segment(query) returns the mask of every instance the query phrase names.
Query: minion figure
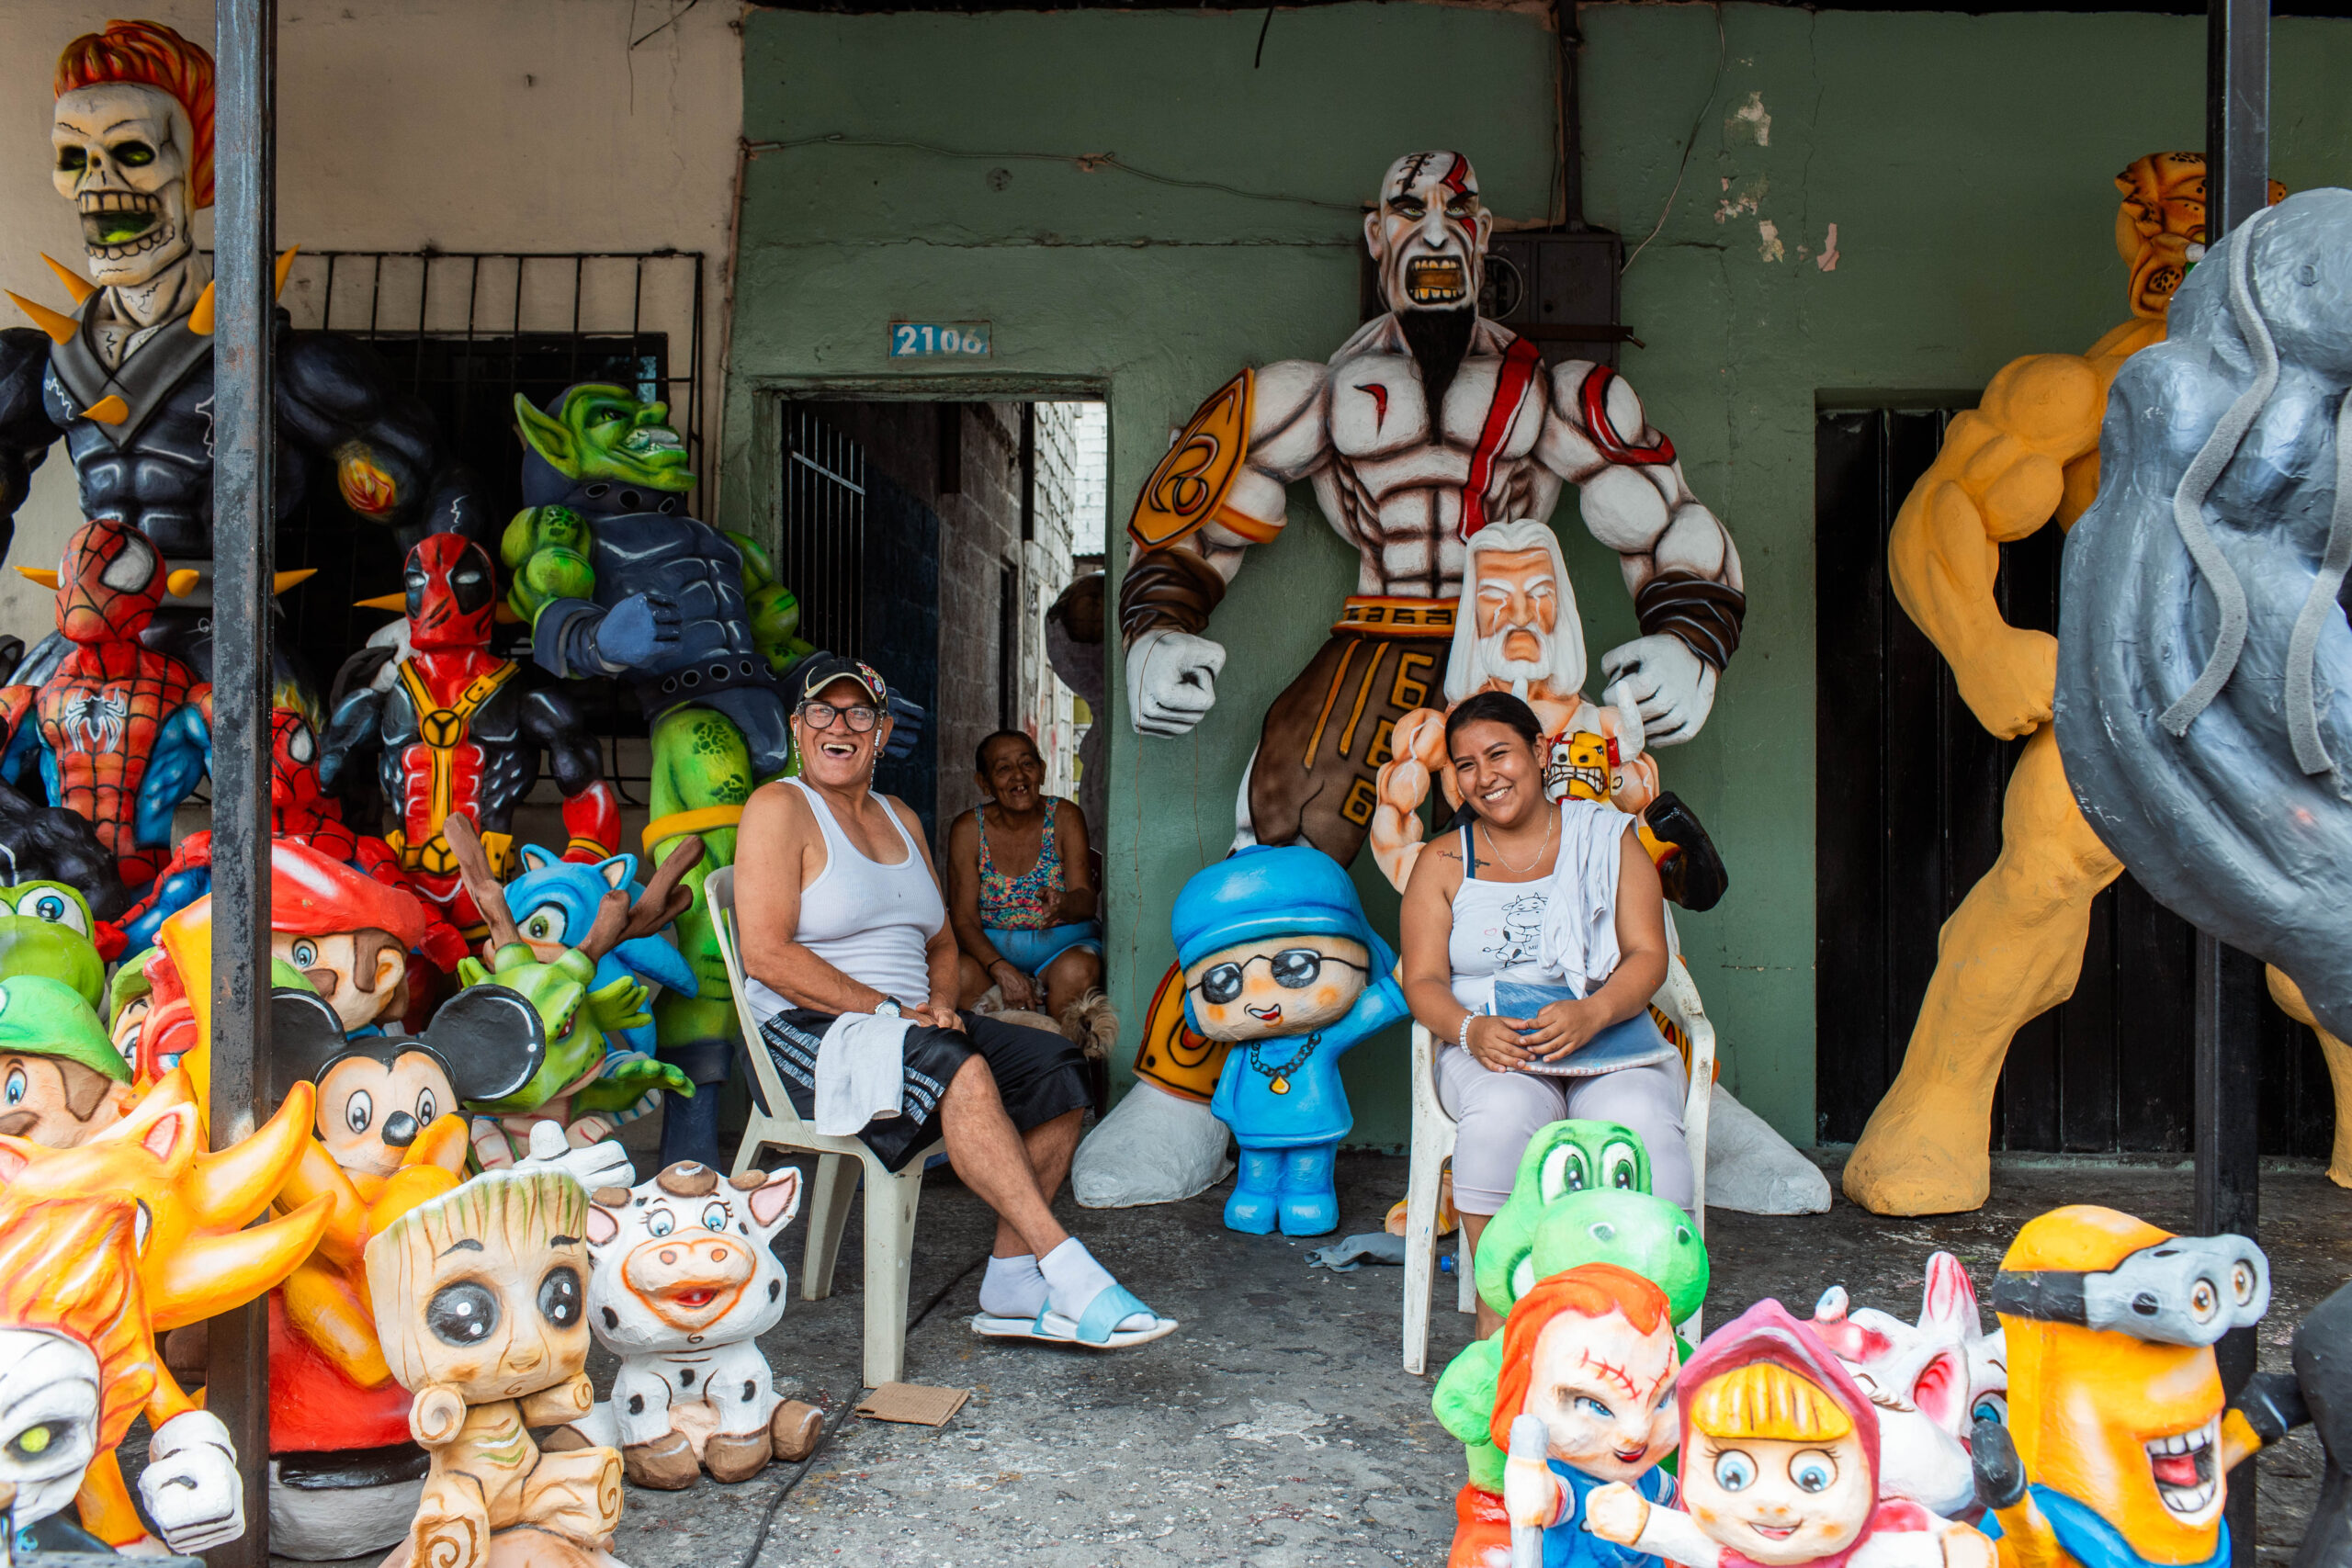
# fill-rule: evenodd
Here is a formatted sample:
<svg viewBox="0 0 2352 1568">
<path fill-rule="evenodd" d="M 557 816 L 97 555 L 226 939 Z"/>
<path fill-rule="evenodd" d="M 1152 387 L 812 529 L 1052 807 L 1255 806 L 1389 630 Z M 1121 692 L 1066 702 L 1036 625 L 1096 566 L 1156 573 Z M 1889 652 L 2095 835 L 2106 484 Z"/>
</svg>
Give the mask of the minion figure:
<svg viewBox="0 0 2352 1568">
<path fill-rule="evenodd" d="M 1973 1445 L 1979 1495 L 1997 1512 L 2001 1568 L 2227 1568 L 2232 1548 L 2223 1512 L 2228 1472 L 2302 1418 L 2290 1378 L 2256 1377 L 2233 1410 L 2226 1408 L 2213 1347 L 2230 1329 L 2254 1325 L 2269 1306 L 2267 1258 L 2244 1236 L 2181 1237 L 2106 1207 L 2066 1206 L 2039 1216 L 2021 1229 L 1996 1278 L 1992 1301 L 2007 1335 L 2008 1429 L 1981 1422 Z"/>
<path fill-rule="evenodd" d="M 1364 1039 L 1408 1016 L 1392 950 L 1371 928 L 1345 869 L 1316 849 L 1250 847 L 1193 876 L 1176 898 L 1170 925 L 1184 985 L 1185 1014 L 1198 1034 L 1231 1043 L 1210 1106 L 1232 1131 L 1240 1152 L 1238 1179 L 1223 1216 L 1228 1228 L 1248 1234 L 1321 1235 L 1338 1228 L 1339 1213 L 1333 1174 L 1336 1148 L 1353 1124 L 1338 1066 L 1340 1056 Z"/>
</svg>

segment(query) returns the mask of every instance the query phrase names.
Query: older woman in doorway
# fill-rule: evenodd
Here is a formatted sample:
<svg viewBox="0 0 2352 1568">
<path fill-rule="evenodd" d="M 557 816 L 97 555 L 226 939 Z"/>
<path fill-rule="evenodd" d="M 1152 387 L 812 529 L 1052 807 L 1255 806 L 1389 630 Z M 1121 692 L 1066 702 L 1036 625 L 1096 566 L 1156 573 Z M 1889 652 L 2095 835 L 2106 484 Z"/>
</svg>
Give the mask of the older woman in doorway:
<svg viewBox="0 0 2352 1568">
<path fill-rule="evenodd" d="M 1043 794 L 1045 762 L 1033 739 L 1018 730 L 1001 730 L 984 739 L 977 748 L 975 779 L 989 800 L 955 818 L 948 833 L 947 869 L 950 916 L 960 952 L 961 1005 L 974 1008 L 994 987 L 1008 1009 L 1046 1012 L 1074 1039 L 1080 1039 L 1106 1009 L 1100 991 L 1102 943 L 1085 818 L 1074 802 Z"/>
<path fill-rule="evenodd" d="M 1523 1148 L 1537 1128 L 1566 1117 L 1611 1121 L 1634 1129 L 1648 1147 L 1656 1193 L 1687 1207 L 1694 1186 L 1682 1129 L 1683 1081 L 1679 1061 L 1646 1011 L 1670 962 L 1659 876 L 1635 834 L 1635 819 L 1605 804 L 1571 797 L 1554 804 L 1544 795 L 1540 722 L 1527 704 L 1505 692 L 1475 694 L 1454 708 L 1445 726 L 1446 756 L 1468 813 L 1459 829 L 1434 840 L 1415 863 L 1401 911 L 1404 987 L 1414 1016 L 1442 1042 L 1436 1064 L 1440 1100 L 1459 1124 L 1453 1165 L 1453 1197 L 1472 1247 L 1508 1195 Z M 1476 1331 L 1485 1337 L 1499 1322 L 1482 1302 Z"/>
</svg>

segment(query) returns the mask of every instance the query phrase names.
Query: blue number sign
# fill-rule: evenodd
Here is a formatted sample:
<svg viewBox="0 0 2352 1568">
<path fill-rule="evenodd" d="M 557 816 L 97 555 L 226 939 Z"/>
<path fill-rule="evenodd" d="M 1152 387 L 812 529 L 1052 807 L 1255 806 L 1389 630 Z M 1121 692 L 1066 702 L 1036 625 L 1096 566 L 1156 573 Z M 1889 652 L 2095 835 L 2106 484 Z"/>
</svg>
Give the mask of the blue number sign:
<svg viewBox="0 0 2352 1568">
<path fill-rule="evenodd" d="M 933 357 L 986 358 L 990 353 L 990 325 L 988 321 L 938 322 L 893 321 L 889 326 L 888 357 L 893 359 Z"/>
</svg>

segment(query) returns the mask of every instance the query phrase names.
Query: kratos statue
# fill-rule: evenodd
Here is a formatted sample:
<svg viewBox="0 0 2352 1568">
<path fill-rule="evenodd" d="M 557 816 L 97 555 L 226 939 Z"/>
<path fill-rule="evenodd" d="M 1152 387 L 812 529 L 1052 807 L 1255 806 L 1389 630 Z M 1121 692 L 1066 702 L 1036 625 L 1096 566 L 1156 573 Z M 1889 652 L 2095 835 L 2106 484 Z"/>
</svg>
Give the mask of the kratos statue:
<svg viewBox="0 0 2352 1568">
<path fill-rule="evenodd" d="M 1366 323 L 1325 363 L 1283 360 L 1241 375 L 1209 400 L 1146 483 L 1129 528 L 1134 548 L 1119 597 L 1131 716 L 1141 734 L 1182 736 L 1210 709 L 1226 651 L 1206 631 L 1250 546 L 1268 544 L 1283 530 L 1289 482 L 1309 479 L 1327 521 L 1360 553 L 1359 581 L 1320 652 L 1271 706 L 1242 792 L 1238 825 L 1246 840 L 1279 844 L 1304 840 L 1347 864 L 1361 848 L 1375 813 L 1375 773 L 1390 753 L 1395 724 L 1442 685 L 1469 541 L 1492 523 L 1550 517 L 1565 482 L 1577 485 L 1586 527 L 1620 555 L 1643 635 L 1602 655 L 1604 681 L 1635 709 L 1651 747 L 1690 740 L 1708 717 L 1720 673 L 1737 647 L 1745 607 L 1738 555 L 1721 522 L 1690 491 L 1669 439 L 1649 425 L 1633 388 L 1608 367 L 1577 359 L 1547 367 L 1533 343 L 1477 313 L 1492 221 L 1467 159 L 1453 152 L 1408 153 L 1390 166 L 1364 231 L 1387 310 Z"/>
<path fill-rule="evenodd" d="M 1550 760 L 1560 791 L 1584 786 L 1635 812 L 1672 897 L 1703 908 L 1723 892 L 1723 866 L 1686 807 L 1657 787 L 1652 750 L 1690 740 L 1703 726 L 1739 637 L 1746 607 L 1738 554 L 1722 523 L 1690 490 L 1668 436 L 1651 426 L 1633 389 L 1610 367 L 1576 359 L 1547 367 L 1535 344 L 1477 312 L 1493 221 L 1466 157 L 1423 151 L 1392 164 L 1363 228 L 1386 310 L 1362 326 L 1327 362 L 1281 361 L 1241 373 L 1204 402 L 1145 483 L 1134 513 L 1119 604 L 1131 722 L 1145 736 L 1184 736 L 1210 710 L 1227 651 L 1209 633 L 1215 612 L 1248 552 L 1283 531 L 1291 482 L 1309 480 L 1325 518 L 1359 553 L 1359 577 L 1320 650 L 1269 708 L 1238 799 L 1236 845 L 1309 843 L 1347 865 L 1379 822 L 1383 867 L 1400 879 L 1422 837 L 1408 818 L 1426 796 L 1430 768 L 1411 748 L 1446 705 L 1476 685 L 1521 689 L 1557 728 Z M 1225 1134 L 1205 1111 L 1223 1053 L 1182 1029 L 1182 976 L 1170 976 L 1153 998 L 1136 1060 L 1138 1086 L 1079 1150 L 1072 1179 L 1081 1203 L 1109 1206 L 1176 1200 L 1204 1189 L 1221 1173 Z M 1607 707 L 1581 695 L 1583 640 L 1559 555 L 1537 546 L 1565 484 L 1573 483 L 1587 529 L 1619 555 L 1642 635 L 1601 655 Z M 1718 1095 L 1713 1125 L 1736 1125 L 1765 1147 L 1759 1199 L 1780 1212 L 1827 1207 L 1826 1181 L 1760 1122 Z M 1490 526 L 1514 524 L 1506 547 L 1489 557 L 1493 604 L 1461 603 L 1473 543 Z M 1460 615 L 1473 615 L 1464 668 L 1451 671 Z"/>
</svg>

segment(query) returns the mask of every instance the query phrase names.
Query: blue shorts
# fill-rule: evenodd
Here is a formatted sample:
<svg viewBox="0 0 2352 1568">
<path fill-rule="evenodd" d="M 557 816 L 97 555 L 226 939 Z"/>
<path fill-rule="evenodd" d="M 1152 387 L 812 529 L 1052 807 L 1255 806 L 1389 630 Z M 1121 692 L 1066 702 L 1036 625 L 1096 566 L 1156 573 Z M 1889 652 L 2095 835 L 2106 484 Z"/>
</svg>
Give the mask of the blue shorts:
<svg viewBox="0 0 2352 1568">
<path fill-rule="evenodd" d="M 1035 977 L 1064 953 L 1079 948 L 1100 954 L 1102 950 L 1102 929 L 1097 919 L 1067 923 L 1045 931 L 982 929 L 998 953 L 1025 974 Z"/>
</svg>

